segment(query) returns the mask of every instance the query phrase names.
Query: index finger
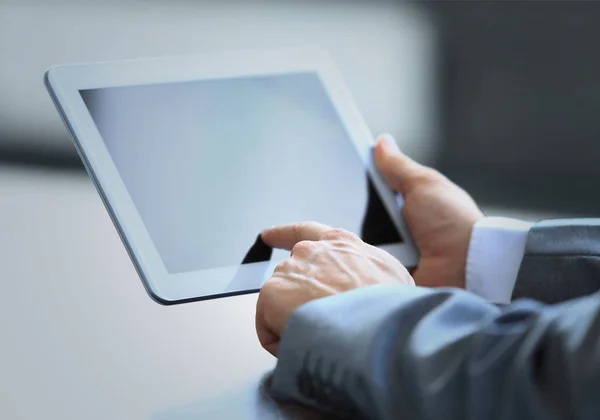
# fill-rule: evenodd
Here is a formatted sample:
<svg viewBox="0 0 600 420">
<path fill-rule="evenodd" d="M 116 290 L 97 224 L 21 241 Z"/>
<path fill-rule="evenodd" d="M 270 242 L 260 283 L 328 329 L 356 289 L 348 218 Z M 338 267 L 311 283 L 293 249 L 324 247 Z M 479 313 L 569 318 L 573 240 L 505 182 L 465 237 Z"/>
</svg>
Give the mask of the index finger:
<svg viewBox="0 0 600 420">
<path fill-rule="evenodd" d="M 263 231 L 262 236 L 263 241 L 268 245 L 274 248 L 290 250 L 299 242 L 304 241 L 316 241 L 321 240 L 324 234 L 331 230 L 331 227 L 326 225 L 315 222 L 302 222 L 274 227 Z"/>
</svg>

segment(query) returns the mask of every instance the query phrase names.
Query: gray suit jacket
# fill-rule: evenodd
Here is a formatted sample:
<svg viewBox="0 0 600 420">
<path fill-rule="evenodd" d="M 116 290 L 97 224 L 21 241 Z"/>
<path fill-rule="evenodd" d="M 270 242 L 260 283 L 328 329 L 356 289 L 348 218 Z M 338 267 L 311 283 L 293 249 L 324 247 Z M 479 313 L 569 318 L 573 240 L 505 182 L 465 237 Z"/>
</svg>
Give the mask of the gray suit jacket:
<svg viewBox="0 0 600 420">
<path fill-rule="evenodd" d="M 428 289 L 395 285 L 369 287 L 314 301 L 299 308 L 291 317 L 279 347 L 278 362 L 272 381 L 272 392 L 281 399 L 300 402 L 343 417 L 377 419 L 487 419 L 600 419 L 600 248 L 600 220 L 567 220 L 541 223 L 531 229 L 514 293 L 519 298 L 509 305 L 501 308 L 465 291 L 453 289 Z"/>
</svg>

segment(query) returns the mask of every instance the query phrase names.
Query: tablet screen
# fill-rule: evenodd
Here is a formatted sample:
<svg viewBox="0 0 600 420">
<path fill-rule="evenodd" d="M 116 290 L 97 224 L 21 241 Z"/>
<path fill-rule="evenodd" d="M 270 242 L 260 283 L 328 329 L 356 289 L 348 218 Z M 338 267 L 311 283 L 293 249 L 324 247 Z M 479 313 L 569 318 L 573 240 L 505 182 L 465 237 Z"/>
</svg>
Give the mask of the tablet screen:
<svg viewBox="0 0 600 420">
<path fill-rule="evenodd" d="M 264 228 L 287 223 L 313 220 L 352 231 L 373 245 L 397 244 L 403 242 L 370 180 L 365 168 L 317 73 L 299 73 L 82 90 L 81 95 L 168 273 L 173 274 L 257 262 L 271 258 L 270 252 L 257 252 L 256 237 Z"/>
</svg>

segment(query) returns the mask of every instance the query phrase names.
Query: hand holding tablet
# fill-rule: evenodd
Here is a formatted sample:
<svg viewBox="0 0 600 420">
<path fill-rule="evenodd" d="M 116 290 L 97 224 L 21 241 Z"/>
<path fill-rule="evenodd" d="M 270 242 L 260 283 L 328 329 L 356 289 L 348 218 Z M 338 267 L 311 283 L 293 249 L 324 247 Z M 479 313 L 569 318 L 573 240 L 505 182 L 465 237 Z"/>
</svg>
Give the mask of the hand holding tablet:
<svg viewBox="0 0 600 420">
<path fill-rule="evenodd" d="M 352 231 L 368 243 L 384 249 L 407 266 L 415 266 L 418 256 L 401 214 L 401 201 L 385 184 L 372 162 L 373 139 L 328 55 L 319 49 L 304 48 L 285 50 L 234 52 L 220 54 L 53 67 L 46 74 L 46 85 L 150 295 L 159 303 L 170 304 L 257 291 L 288 253 L 279 249 L 269 252 L 257 240 L 257 234 L 267 227 L 311 220 Z"/>
</svg>

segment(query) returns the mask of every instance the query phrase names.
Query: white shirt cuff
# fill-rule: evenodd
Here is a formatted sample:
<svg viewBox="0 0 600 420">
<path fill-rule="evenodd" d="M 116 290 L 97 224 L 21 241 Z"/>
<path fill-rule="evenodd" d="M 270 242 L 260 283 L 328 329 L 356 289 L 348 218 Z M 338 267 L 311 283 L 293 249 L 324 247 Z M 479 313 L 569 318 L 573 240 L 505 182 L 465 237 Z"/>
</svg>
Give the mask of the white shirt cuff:
<svg viewBox="0 0 600 420">
<path fill-rule="evenodd" d="M 480 220 L 475 225 L 472 232 L 467 259 L 466 272 L 466 289 L 492 302 L 502 304 L 510 302 L 519 269 L 524 253 L 528 232 L 532 224 L 521 220 L 497 217 L 488 217 Z"/>
</svg>

